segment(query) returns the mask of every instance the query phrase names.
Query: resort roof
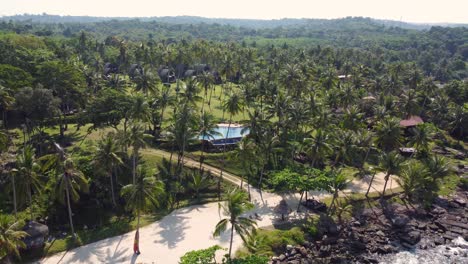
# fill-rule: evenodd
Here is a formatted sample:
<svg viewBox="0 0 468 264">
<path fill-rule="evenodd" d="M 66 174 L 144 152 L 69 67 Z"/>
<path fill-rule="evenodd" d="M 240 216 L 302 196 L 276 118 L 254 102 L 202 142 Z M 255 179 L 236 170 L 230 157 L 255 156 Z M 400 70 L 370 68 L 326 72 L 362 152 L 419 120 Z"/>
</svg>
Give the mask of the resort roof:
<svg viewBox="0 0 468 264">
<path fill-rule="evenodd" d="M 420 116 L 411 116 L 407 119 L 403 120 L 400 121 L 400 126 L 405 127 L 409 127 L 416 126 L 416 125 L 424 123 L 424 122 Z"/>
</svg>

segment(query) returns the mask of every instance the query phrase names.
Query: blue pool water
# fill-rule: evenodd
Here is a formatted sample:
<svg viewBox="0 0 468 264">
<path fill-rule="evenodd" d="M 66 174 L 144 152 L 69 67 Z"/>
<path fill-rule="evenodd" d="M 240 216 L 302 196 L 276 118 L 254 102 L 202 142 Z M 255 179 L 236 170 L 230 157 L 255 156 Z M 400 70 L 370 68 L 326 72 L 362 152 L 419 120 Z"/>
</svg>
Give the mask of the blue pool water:
<svg viewBox="0 0 468 264">
<path fill-rule="evenodd" d="M 248 134 L 249 133 L 248 129 L 245 129 L 245 131 L 241 131 L 245 128 L 243 127 L 230 127 L 228 132 L 228 127 L 226 126 L 218 126 L 216 130 L 221 134 L 214 136 L 214 138 L 205 138 L 201 136 L 200 135 L 199 139 L 211 140 L 224 139 L 227 137 L 228 138 L 237 138 L 242 137 Z"/>
</svg>

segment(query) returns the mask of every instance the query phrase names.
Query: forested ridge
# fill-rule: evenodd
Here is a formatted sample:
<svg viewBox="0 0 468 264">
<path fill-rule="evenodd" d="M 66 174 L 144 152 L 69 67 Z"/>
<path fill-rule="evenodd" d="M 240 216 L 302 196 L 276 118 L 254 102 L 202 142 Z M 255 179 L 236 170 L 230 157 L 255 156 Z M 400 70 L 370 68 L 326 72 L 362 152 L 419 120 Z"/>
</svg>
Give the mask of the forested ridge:
<svg viewBox="0 0 468 264">
<path fill-rule="evenodd" d="M 214 23 L 177 23 L 149 21 L 137 19 L 55 23 L 54 19 L 40 23 L 11 19 L 0 23 L 0 91 L 2 166 L 0 181 L 0 220 L 5 223 L 33 219 L 47 223 L 59 241 L 49 250 L 38 254 L 48 254 L 139 228 L 141 215 L 145 215 L 144 223 L 155 220 L 172 210 L 190 204 L 220 200 L 226 195 L 228 201 L 246 203 L 247 195 L 231 192 L 231 185 L 205 172 L 202 166 L 205 162 L 236 175 L 262 189 L 306 193 L 312 189 L 332 193 L 328 214 L 341 220 L 340 192 L 351 178 L 372 174 L 376 169 L 385 173 L 385 183 L 392 174 L 399 178 L 401 201 L 429 209 L 437 195 L 447 195 L 467 186 L 467 179 L 455 174 L 454 168 L 465 168 L 468 115 L 468 28 L 435 26 L 422 30 L 391 26 L 366 18 L 347 18 L 338 20 L 285 22 L 281 25 L 249 27 Z M 215 147 L 198 139 L 217 136 L 216 124 L 221 123 L 238 123 L 250 130 L 236 147 Z M 199 169 L 183 167 L 185 157 L 200 161 Z M 1 248 L 0 257 L 16 255 L 12 248 Z M 402 129 L 401 120 L 418 120 L 417 124 Z M 413 154 L 404 159 L 400 147 L 412 148 Z M 158 153 L 159 149 L 170 153 L 170 159 L 164 159 Z M 242 212 L 253 207 L 243 203 Z M 250 253 L 255 254 L 257 249 L 249 248 Z"/>
</svg>

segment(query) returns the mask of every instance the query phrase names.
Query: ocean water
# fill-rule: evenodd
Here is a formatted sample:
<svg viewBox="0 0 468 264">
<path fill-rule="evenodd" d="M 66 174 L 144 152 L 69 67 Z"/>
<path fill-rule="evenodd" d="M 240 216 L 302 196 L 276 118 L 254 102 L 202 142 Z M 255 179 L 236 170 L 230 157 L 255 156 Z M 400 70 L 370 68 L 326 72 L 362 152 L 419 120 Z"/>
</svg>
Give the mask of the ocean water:
<svg viewBox="0 0 468 264">
<path fill-rule="evenodd" d="M 451 244 L 447 245 L 441 245 L 431 249 L 423 250 L 418 249 L 411 251 L 404 251 L 393 254 L 385 255 L 380 258 L 379 263 L 386 264 L 468 264 L 468 242 L 459 236 L 458 238 L 453 240 Z"/>
<path fill-rule="evenodd" d="M 221 135 L 217 135 L 212 138 L 210 136 L 209 140 L 218 139 L 223 139 L 227 137 L 228 138 L 235 138 L 242 137 L 248 134 L 248 129 L 247 129 L 243 132 L 244 127 L 230 127 L 228 132 L 228 127 L 226 126 L 218 126 L 216 129 L 220 134 Z M 203 139 L 208 140 L 208 138 L 200 136 L 199 139 Z"/>
</svg>

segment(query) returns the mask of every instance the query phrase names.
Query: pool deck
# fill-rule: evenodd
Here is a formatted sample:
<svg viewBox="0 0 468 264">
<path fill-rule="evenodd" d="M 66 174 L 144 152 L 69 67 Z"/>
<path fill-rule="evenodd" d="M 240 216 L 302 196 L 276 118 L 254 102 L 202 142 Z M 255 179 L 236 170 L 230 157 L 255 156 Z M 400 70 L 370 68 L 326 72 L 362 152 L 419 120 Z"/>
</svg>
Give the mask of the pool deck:
<svg viewBox="0 0 468 264">
<path fill-rule="evenodd" d="M 244 126 L 244 125 L 236 123 L 231 123 L 230 127 L 233 128 L 245 127 Z M 220 123 L 216 125 L 219 127 L 229 127 L 229 124 L 227 123 Z"/>
</svg>

